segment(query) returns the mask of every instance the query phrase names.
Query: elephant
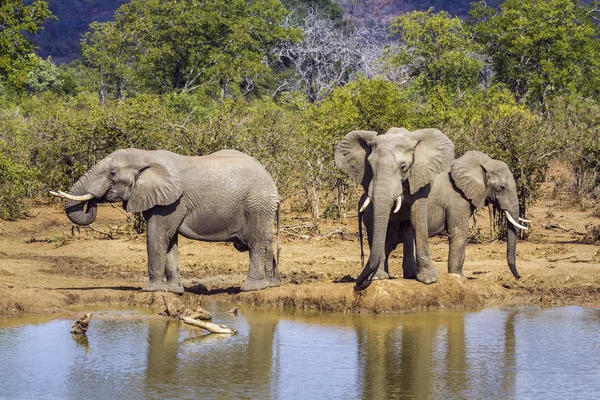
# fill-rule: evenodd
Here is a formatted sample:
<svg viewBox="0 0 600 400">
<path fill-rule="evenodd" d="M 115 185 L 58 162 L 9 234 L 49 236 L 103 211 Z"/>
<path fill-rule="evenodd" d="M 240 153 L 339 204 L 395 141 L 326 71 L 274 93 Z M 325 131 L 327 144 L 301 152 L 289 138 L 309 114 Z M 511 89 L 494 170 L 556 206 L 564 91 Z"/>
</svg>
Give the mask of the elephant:
<svg viewBox="0 0 600 400">
<path fill-rule="evenodd" d="M 428 235 L 430 237 L 446 232 L 449 240 L 448 273 L 466 279 L 462 270 L 468 238 L 469 222 L 476 209 L 491 203 L 507 216 L 507 259 L 509 268 L 516 280 L 520 279 L 515 260 L 517 235 L 516 229 L 529 229 L 515 220 L 525 223 L 532 222 L 519 217 L 519 202 L 515 180 L 507 164 L 478 151 L 469 151 L 457 159 L 453 160 L 449 168 L 436 176 L 432 183 L 427 205 Z M 386 256 L 379 266 L 381 276 L 389 275 L 388 264 L 389 254 L 403 239 L 389 233 L 386 242 Z M 391 218 L 388 229 L 392 231 L 398 230 L 403 221 Z M 404 257 L 413 257 L 410 253 L 410 243 Z M 405 251 L 408 244 L 404 243 Z"/>
<path fill-rule="evenodd" d="M 379 267 L 389 253 L 386 247 L 386 236 L 393 235 L 404 238 L 404 243 L 410 243 L 405 249 L 416 247 L 416 257 L 405 257 L 403 264 L 404 278 L 415 278 L 422 283 L 429 284 L 437 281 L 437 272 L 433 266 L 428 247 L 427 212 L 427 201 L 432 180 L 447 167 L 454 158 L 454 146 L 451 140 L 437 129 L 423 129 L 410 132 L 404 128 L 390 128 L 386 133 L 380 135 L 373 131 L 351 131 L 335 146 L 335 164 L 356 182 L 362 185 L 364 193 L 359 202 L 360 214 L 364 213 L 370 215 L 365 219 L 371 252 L 367 262 L 356 281 L 356 289 L 361 290 L 368 286 L 372 280 L 389 277 L 388 273 Z M 395 233 L 387 228 L 391 218 L 404 222 Z"/>
<path fill-rule="evenodd" d="M 279 248 L 279 211 L 280 199 L 277 188 L 271 176 L 257 160 L 243 153 L 233 150 L 222 150 L 206 156 L 184 156 L 164 150 L 149 151 L 131 148 L 116 151 L 100 161 L 75 182 L 68 192 L 50 192 L 65 199 L 65 210 L 68 217 L 74 224 L 89 225 L 96 219 L 97 203 L 112 202 L 123 202 L 123 207 L 130 213 L 141 212 L 147 224 L 148 282 L 143 286 L 142 291 L 168 291 L 180 294 L 185 291 L 179 280 L 178 233 L 189 239 L 213 242 L 232 242 L 238 251 L 249 251 L 250 265 L 242 290 L 248 291 L 280 286 L 280 277 L 278 268 Z M 273 254 L 273 222 L 277 219 L 277 261 Z"/>
</svg>

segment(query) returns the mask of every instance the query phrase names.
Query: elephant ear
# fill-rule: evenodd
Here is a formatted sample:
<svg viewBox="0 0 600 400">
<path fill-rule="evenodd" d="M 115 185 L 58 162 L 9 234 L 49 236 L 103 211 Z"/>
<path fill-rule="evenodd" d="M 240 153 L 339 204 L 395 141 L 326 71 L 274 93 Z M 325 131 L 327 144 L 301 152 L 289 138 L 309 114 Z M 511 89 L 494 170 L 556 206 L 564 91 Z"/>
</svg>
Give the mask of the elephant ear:
<svg viewBox="0 0 600 400">
<path fill-rule="evenodd" d="M 355 182 L 360 183 L 365 187 L 371 179 L 372 173 L 371 169 L 367 161 L 367 158 L 371 151 L 369 143 L 377 134 L 377 132 L 371 131 L 364 131 L 360 130 L 348 133 L 335 147 L 335 161 L 337 166 L 351 177 Z"/>
<path fill-rule="evenodd" d="M 182 181 L 178 174 L 165 166 L 157 163 L 151 163 L 147 168 L 143 169 L 137 178 L 132 190 L 131 196 L 127 202 L 127 211 L 133 213 L 144 211 L 158 205 L 168 205 L 173 203 L 179 199 L 183 192 L 183 186 Z"/>
<path fill-rule="evenodd" d="M 411 132 L 408 137 L 416 142 L 414 149 L 413 163 L 411 168 L 411 172 L 408 178 L 411 195 L 413 194 L 432 181 L 438 174 L 447 169 L 454 158 L 454 145 L 450 139 L 440 131 L 436 129 L 423 129 Z"/>
<path fill-rule="evenodd" d="M 485 154 L 477 151 L 468 151 L 461 157 L 452 162 L 451 167 L 450 174 L 456 185 L 471 202 L 477 208 L 484 207 L 486 198 L 485 170 L 485 165 L 494 160 Z"/>
</svg>

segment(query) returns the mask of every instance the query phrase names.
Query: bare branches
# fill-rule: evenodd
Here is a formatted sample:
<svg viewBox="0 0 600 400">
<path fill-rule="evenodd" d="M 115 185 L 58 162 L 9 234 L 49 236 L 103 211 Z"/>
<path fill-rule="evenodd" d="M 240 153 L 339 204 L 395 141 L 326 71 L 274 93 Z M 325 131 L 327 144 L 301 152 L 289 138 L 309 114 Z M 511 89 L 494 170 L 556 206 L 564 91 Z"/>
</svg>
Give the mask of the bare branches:
<svg viewBox="0 0 600 400">
<path fill-rule="evenodd" d="M 385 37 L 383 31 L 364 27 L 336 26 L 334 22 L 311 10 L 299 26 L 304 32 L 303 40 L 298 43 L 288 43 L 274 52 L 283 66 L 292 65 L 297 76 L 289 81 L 285 80 L 276 90 L 274 96 L 285 90 L 301 90 L 311 102 L 317 102 L 323 100 L 335 86 L 342 86 L 351 80 L 358 73 L 362 73 L 368 76 L 372 76 L 375 62 L 383 52 L 382 42 Z"/>
</svg>

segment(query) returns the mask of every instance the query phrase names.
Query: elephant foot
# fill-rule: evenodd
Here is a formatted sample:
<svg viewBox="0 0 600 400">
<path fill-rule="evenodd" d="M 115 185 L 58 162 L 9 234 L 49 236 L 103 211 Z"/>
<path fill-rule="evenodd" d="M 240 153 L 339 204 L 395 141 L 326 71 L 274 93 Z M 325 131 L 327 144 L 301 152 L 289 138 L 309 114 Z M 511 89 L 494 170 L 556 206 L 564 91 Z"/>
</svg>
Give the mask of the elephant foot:
<svg viewBox="0 0 600 400">
<path fill-rule="evenodd" d="M 467 277 L 462 272 L 450 272 L 449 275 L 454 276 L 460 279 L 461 280 L 466 281 L 467 279 Z"/>
<path fill-rule="evenodd" d="M 425 284 L 430 284 L 436 282 L 438 279 L 438 275 L 437 271 L 433 268 L 428 268 L 430 269 L 422 269 L 417 275 L 417 280 Z"/>
<path fill-rule="evenodd" d="M 149 281 L 142 287 L 142 291 L 147 292 L 151 292 L 164 291 L 171 292 L 177 294 L 183 294 L 184 290 L 183 286 L 177 282 L 165 283 L 161 281 Z"/>
<path fill-rule="evenodd" d="M 269 278 L 269 282 L 268 286 L 271 287 L 278 287 L 281 285 L 281 281 L 279 275 L 277 275 L 277 276 L 270 279 Z"/>
<path fill-rule="evenodd" d="M 241 288 L 242 291 L 255 291 L 264 289 L 271 286 L 269 281 L 267 279 L 255 280 L 248 278 L 247 278 L 243 284 Z"/>
<path fill-rule="evenodd" d="M 370 279 L 373 280 L 379 280 L 390 279 L 390 277 L 389 273 L 384 270 L 378 269 L 374 276 Z"/>
</svg>

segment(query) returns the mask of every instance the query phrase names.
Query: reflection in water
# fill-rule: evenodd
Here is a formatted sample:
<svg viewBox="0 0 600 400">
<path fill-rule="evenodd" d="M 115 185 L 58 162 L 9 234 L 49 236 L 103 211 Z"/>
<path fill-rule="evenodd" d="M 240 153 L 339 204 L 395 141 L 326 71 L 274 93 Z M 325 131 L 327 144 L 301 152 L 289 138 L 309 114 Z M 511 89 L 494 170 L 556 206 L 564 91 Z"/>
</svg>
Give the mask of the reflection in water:
<svg viewBox="0 0 600 400">
<path fill-rule="evenodd" d="M 69 337 L 70 320 L 56 320 L 35 325 L 0 325 L 0 398 L 227 398 L 259 398 L 290 399 L 299 398 L 364 399 L 409 397 L 420 398 L 595 398 L 600 389 L 600 367 L 597 362 L 600 355 L 600 310 L 580 307 L 488 309 L 476 312 L 440 312 L 393 316 L 366 316 L 263 310 L 246 307 L 237 318 L 225 312 L 231 305 L 212 304 L 211 312 L 219 321 L 240 331 L 238 336 L 206 335 L 198 329 L 182 326 L 179 322 L 129 313 L 127 319 L 115 311 L 114 317 L 95 320 L 86 336 Z"/>
<path fill-rule="evenodd" d="M 465 377 L 465 368 L 466 364 L 465 351 L 464 322 L 462 313 L 448 312 L 444 313 L 418 314 L 395 317 L 384 317 L 362 318 L 357 321 L 358 347 L 360 362 L 360 374 L 363 379 L 362 390 L 364 398 L 395 398 L 403 396 L 414 396 L 418 398 L 445 397 L 460 398 L 466 386 Z"/>
</svg>

